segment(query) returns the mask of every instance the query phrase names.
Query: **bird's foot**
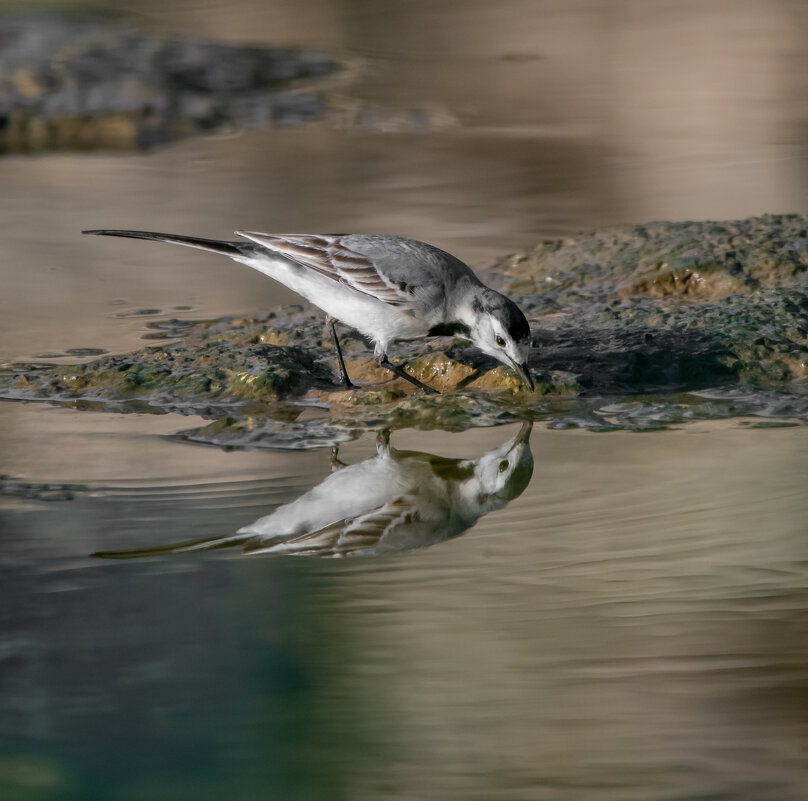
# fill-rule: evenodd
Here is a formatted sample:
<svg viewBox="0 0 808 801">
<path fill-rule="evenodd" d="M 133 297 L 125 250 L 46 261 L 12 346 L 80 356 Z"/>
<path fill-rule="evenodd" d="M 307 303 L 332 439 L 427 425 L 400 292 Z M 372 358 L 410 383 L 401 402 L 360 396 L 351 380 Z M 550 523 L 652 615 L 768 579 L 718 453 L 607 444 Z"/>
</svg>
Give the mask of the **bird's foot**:
<svg viewBox="0 0 808 801">
<path fill-rule="evenodd" d="M 339 459 L 339 445 L 335 445 L 331 447 L 330 460 L 330 469 L 332 473 L 347 466 L 348 464 Z"/>
<path fill-rule="evenodd" d="M 340 381 L 346 389 L 356 388 L 356 385 L 351 382 L 348 375 L 338 337 L 337 336 L 335 326 L 335 319 L 329 316 L 326 319 L 327 326 L 330 330 L 332 335 L 335 348 L 337 354 L 340 371 Z"/>
<path fill-rule="evenodd" d="M 441 394 L 439 391 L 425 384 L 413 376 L 404 371 L 402 367 L 392 364 L 386 356 L 379 360 L 380 365 L 390 370 L 400 377 L 406 380 L 429 394 Z"/>
<path fill-rule="evenodd" d="M 356 384 L 353 383 L 347 375 L 347 373 L 337 376 L 338 383 L 339 383 L 346 389 L 354 389 L 358 388 Z"/>
</svg>

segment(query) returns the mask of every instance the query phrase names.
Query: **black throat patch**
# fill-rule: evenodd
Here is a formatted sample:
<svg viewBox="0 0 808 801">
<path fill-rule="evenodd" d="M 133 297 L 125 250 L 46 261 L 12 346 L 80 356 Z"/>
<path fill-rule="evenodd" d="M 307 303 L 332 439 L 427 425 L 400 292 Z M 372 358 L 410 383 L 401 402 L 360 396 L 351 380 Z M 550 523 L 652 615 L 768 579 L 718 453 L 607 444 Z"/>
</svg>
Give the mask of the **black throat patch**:
<svg viewBox="0 0 808 801">
<path fill-rule="evenodd" d="M 450 336 L 460 334 L 466 336 L 470 336 L 470 330 L 468 326 L 459 322 L 451 322 L 447 323 L 442 323 L 432 327 L 428 332 L 428 336 Z"/>
</svg>

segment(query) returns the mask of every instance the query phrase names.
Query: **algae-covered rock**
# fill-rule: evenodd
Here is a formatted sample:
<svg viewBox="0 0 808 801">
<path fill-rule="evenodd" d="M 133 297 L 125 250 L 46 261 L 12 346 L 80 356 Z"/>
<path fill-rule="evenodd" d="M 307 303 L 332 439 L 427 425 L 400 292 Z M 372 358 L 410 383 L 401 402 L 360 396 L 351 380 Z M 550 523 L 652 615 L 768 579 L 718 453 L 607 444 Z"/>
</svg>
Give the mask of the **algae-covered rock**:
<svg viewBox="0 0 808 801">
<path fill-rule="evenodd" d="M 603 294 L 660 298 L 716 298 L 759 289 L 787 286 L 805 282 L 808 268 L 808 218 L 800 215 L 766 215 L 761 217 L 725 222 L 665 222 L 620 226 L 564 239 L 543 242 L 532 250 L 509 257 L 498 266 L 502 274 L 509 279 L 512 291 L 522 294 L 534 293 L 547 301 L 558 303 L 576 302 L 586 296 Z"/>
<path fill-rule="evenodd" d="M 294 124 L 324 116 L 327 104 L 322 93 L 298 83 L 333 73 L 340 68 L 334 60 L 322 54 L 299 49 L 228 45 L 146 33 L 123 21 L 107 17 L 31 12 L 0 17 L 0 153 L 48 149 L 127 149 L 148 146 L 226 126 L 244 128 Z"/>
<path fill-rule="evenodd" d="M 377 364 L 366 345 L 349 337 L 347 350 L 356 355 L 348 360 L 348 370 L 356 386 L 346 390 L 339 379 L 330 342 L 321 345 L 322 316 L 297 306 L 282 313 L 254 319 L 225 318 L 173 328 L 171 340 L 124 355 L 106 355 L 87 363 L 67 366 L 44 364 L 16 365 L 0 373 L 0 397 L 89 403 L 125 411 L 169 411 L 214 416 L 226 409 L 228 414 L 251 415 L 259 408 L 266 417 L 292 419 L 287 401 L 332 408 L 337 417 L 347 408 L 366 411 L 365 419 L 377 418 L 377 409 L 421 393 L 416 387 Z M 514 377 L 509 370 L 492 370 L 487 361 L 475 367 L 473 353 L 466 353 L 461 360 L 427 346 L 426 353 L 417 353 L 424 345 L 423 341 L 401 346 L 401 350 L 414 356 L 406 364 L 406 370 L 445 393 L 460 391 L 467 379 L 482 376 L 481 387 L 495 394 L 513 394 Z M 266 344 L 270 342 L 302 344 Z"/>
<path fill-rule="evenodd" d="M 315 447 L 337 443 L 361 430 L 406 426 L 455 430 L 522 419 L 545 420 L 557 428 L 650 430 L 691 420 L 744 416 L 780 421 L 808 420 L 808 277 L 803 264 L 808 218 L 770 216 L 728 223 L 659 223 L 613 229 L 555 243 L 544 243 L 532 252 L 503 261 L 486 278 L 515 297 L 531 319 L 534 347 L 529 361 L 537 389 L 531 394 L 512 371 L 461 340 L 438 339 L 395 344 L 395 357 L 411 374 L 444 393 L 430 397 L 374 362 L 371 348 L 356 333 L 341 333 L 349 373 L 356 386 L 347 390 L 339 380 L 331 342 L 323 336 L 323 316 L 309 308 L 295 307 L 253 319 L 231 319 L 172 325 L 169 340 L 129 355 L 106 355 L 89 363 L 67 367 L 45 364 L 17 365 L 0 373 L 0 397 L 70 402 L 86 408 L 194 413 L 214 421 L 182 435 L 187 439 L 229 447 Z"/>
<path fill-rule="evenodd" d="M 317 363 L 314 353 L 298 347 L 250 344 L 254 338 L 250 326 L 211 333 L 217 325 L 200 324 L 183 339 L 123 355 L 108 355 L 89 363 L 69 366 L 17 366 L 0 377 L 0 390 L 8 397 L 26 397 L 57 400 L 80 399 L 86 401 L 128 402 L 139 400 L 152 406 L 175 409 L 181 407 L 189 413 L 202 412 L 211 405 L 244 405 L 248 402 L 273 402 L 291 395 L 300 395 L 313 386 L 330 386 L 333 376 L 326 366 Z"/>
<path fill-rule="evenodd" d="M 756 218 L 720 223 L 709 222 L 657 223 L 635 226 L 624 226 L 539 245 L 534 250 L 513 256 L 498 265 L 497 286 L 513 294 L 535 321 L 539 361 L 577 374 L 585 391 L 649 391 L 694 388 L 740 381 L 753 386 L 800 392 L 805 391 L 808 321 L 808 218 L 797 215 L 768 215 Z"/>
</svg>

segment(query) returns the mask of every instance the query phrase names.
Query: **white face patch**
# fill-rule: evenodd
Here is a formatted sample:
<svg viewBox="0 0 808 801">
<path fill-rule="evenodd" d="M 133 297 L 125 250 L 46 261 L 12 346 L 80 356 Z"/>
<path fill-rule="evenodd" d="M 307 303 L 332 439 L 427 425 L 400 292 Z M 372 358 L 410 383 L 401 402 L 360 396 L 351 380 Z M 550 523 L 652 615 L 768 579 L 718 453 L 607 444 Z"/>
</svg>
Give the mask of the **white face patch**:
<svg viewBox="0 0 808 801">
<path fill-rule="evenodd" d="M 481 303 L 471 308 L 473 314 L 466 318 L 470 329 L 470 337 L 478 348 L 501 363 L 515 370 L 527 384 L 531 384 L 527 364 L 530 348 L 530 332 L 528 323 L 519 309 L 506 298 L 500 296 L 500 302 L 494 302 L 487 305 Z"/>
</svg>

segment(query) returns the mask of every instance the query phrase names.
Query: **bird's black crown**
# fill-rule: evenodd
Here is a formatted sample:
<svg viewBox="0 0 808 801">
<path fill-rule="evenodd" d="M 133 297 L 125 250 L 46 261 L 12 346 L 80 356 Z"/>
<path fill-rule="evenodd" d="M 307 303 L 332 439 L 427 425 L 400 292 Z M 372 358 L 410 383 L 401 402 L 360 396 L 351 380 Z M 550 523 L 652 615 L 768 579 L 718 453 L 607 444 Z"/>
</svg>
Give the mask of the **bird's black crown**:
<svg viewBox="0 0 808 801">
<path fill-rule="evenodd" d="M 505 296 L 490 289 L 484 296 L 475 298 L 472 303 L 474 310 L 479 313 L 488 313 L 501 320 L 510 337 L 517 342 L 530 338 L 530 330 L 529 325 L 523 313 L 515 303 Z"/>
</svg>

